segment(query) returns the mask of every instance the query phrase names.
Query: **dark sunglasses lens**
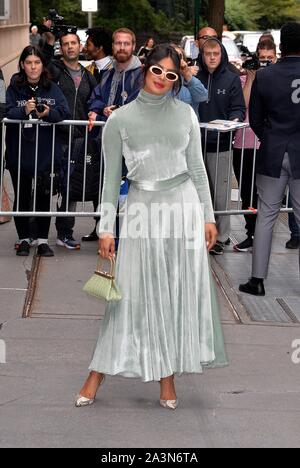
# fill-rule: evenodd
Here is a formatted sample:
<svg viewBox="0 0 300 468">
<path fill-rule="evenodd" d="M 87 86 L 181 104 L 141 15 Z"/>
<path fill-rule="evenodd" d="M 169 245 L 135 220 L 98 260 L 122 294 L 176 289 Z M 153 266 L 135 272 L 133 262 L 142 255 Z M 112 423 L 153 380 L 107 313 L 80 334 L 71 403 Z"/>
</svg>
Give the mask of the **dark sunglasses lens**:
<svg viewBox="0 0 300 468">
<path fill-rule="evenodd" d="M 170 81 L 176 81 L 178 79 L 178 75 L 174 73 L 170 72 L 169 72 L 167 73 L 166 74 L 166 78 Z"/>
<path fill-rule="evenodd" d="M 162 75 L 163 71 L 158 67 L 153 66 L 151 69 L 152 73 L 158 76 Z"/>
<path fill-rule="evenodd" d="M 215 35 L 212 36 L 206 35 L 204 36 L 202 36 L 198 37 L 198 40 L 202 39 L 205 40 L 212 39 L 216 39 L 219 37 Z"/>
</svg>

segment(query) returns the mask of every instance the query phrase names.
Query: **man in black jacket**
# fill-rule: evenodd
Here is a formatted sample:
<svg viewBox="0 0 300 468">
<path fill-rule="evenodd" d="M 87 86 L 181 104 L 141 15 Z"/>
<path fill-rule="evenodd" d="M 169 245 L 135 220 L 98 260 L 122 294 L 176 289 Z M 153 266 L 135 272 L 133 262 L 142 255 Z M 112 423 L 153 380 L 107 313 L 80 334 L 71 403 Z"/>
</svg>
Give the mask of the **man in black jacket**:
<svg viewBox="0 0 300 468">
<path fill-rule="evenodd" d="M 252 128 L 262 142 L 257 162 L 258 215 L 254 240 L 252 278 L 248 283 L 240 286 L 240 291 L 254 295 L 265 296 L 264 280 L 267 276 L 270 257 L 273 231 L 287 186 L 289 187 L 292 204 L 298 226 L 300 226 L 300 157 L 299 153 L 300 143 L 300 23 L 288 23 L 281 29 L 281 46 L 282 58 L 277 64 L 258 71 L 252 89 L 250 104 L 250 123 Z"/>
<path fill-rule="evenodd" d="M 60 37 L 60 42 L 62 54 L 62 60 L 54 60 L 54 50 L 55 36 L 50 33 L 45 33 L 46 42 L 43 51 L 48 61 L 48 68 L 54 81 L 58 84 L 66 99 L 72 114 L 72 120 L 88 120 L 88 102 L 92 92 L 97 84 L 96 80 L 89 71 L 84 68 L 79 62 L 79 56 L 82 48 L 78 34 L 65 34 Z M 74 240 L 73 235 L 73 230 L 75 223 L 75 218 L 56 218 L 57 236 L 57 245 L 64 247 L 71 250 L 80 249 L 80 241 Z M 85 127 L 78 126 L 73 129 L 72 140 L 72 147 L 76 147 L 76 141 L 85 137 Z M 69 128 L 61 129 L 66 163 L 68 159 Z M 66 212 L 66 193 L 63 193 L 63 197 L 61 205 L 59 209 Z M 76 207 L 76 203 L 70 202 L 68 209 L 70 211 L 75 211 Z M 67 164 L 64 164 L 65 172 L 68 170 Z M 68 180 L 65 173 L 64 181 Z M 45 26 L 51 26 L 47 22 Z"/>
<path fill-rule="evenodd" d="M 246 108 L 241 84 L 239 76 L 232 72 L 228 68 L 228 55 L 222 43 L 217 39 L 208 39 L 204 44 L 202 48 L 202 54 L 200 58 L 200 70 L 197 77 L 208 90 L 208 98 L 206 102 L 200 103 L 199 108 L 200 122 L 210 122 L 217 119 L 228 120 L 243 122 L 245 118 Z M 219 149 L 218 142 L 217 132 L 208 132 L 206 151 L 206 165 L 210 183 L 213 199 L 215 194 L 215 187 L 217 183 L 216 199 L 214 201 L 214 206 L 216 211 L 222 211 L 226 210 L 226 205 L 228 186 L 232 182 L 228 178 L 232 149 L 230 145 L 230 134 L 221 134 Z M 230 218 L 227 216 L 221 216 L 217 218 L 217 225 L 219 234 L 218 241 L 211 253 L 219 255 L 223 254 L 224 249 L 224 245 L 228 239 L 230 232 Z M 216 170 L 217 164 L 218 160 L 218 175 Z"/>
<path fill-rule="evenodd" d="M 95 78 L 98 84 L 100 83 L 104 72 L 113 68 L 112 36 L 112 32 L 104 28 L 91 28 L 86 32 L 87 36 L 87 41 L 84 50 L 87 60 L 93 61 L 87 68 L 92 74 Z"/>
</svg>

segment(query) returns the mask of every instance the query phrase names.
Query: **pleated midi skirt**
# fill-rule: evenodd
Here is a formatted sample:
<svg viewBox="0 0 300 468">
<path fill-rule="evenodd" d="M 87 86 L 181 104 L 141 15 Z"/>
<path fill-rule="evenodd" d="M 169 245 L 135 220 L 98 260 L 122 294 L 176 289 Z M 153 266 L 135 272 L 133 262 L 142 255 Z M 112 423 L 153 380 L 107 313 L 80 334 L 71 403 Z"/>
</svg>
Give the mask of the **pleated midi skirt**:
<svg viewBox="0 0 300 468">
<path fill-rule="evenodd" d="M 203 367 L 219 367 L 227 365 L 227 361 L 214 286 L 212 279 L 205 237 L 203 211 L 194 183 L 191 179 L 172 189 L 152 192 L 131 187 L 127 199 L 120 237 L 119 248 L 117 256 L 116 281 L 122 292 L 123 297 L 120 302 L 112 302 L 107 305 L 105 315 L 100 327 L 99 337 L 89 369 L 109 375 L 117 375 L 130 378 L 140 378 L 143 382 L 156 381 L 174 374 L 181 375 L 185 373 L 203 373 Z"/>
</svg>

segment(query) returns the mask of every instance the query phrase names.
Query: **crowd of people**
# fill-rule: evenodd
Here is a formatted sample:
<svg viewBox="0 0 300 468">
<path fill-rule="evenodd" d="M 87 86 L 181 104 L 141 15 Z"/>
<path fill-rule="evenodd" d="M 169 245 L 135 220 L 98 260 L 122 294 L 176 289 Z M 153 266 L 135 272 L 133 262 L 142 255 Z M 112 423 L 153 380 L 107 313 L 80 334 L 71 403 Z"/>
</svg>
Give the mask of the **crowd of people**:
<svg viewBox="0 0 300 468">
<path fill-rule="evenodd" d="M 77 407 L 91 405 L 106 374 L 160 382 L 160 405 L 173 411 L 179 405 L 173 376 L 185 373 L 201 373 L 204 367 L 225 366 L 227 362 L 214 287 L 209 267 L 208 252 L 221 256 L 230 236 L 230 217 L 222 216 L 215 219 L 213 205 L 217 211 L 223 211 L 226 207 L 232 149 L 234 170 L 238 182 L 242 179 L 241 196 L 244 209 L 248 209 L 252 198 L 254 208 L 258 208 L 258 216 L 246 216 L 247 239 L 234 247 L 238 252 L 253 248 L 253 268 L 251 280 L 239 288 L 242 292 L 259 296 L 265 295 L 264 281 L 268 273 L 273 229 L 288 186 L 296 218 L 291 218 L 293 247 L 299 246 L 300 196 L 299 128 L 300 23 L 287 23 L 281 30 L 281 59 L 277 62 L 276 48 L 270 37 L 263 37 L 256 52 L 260 61 L 270 61 L 270 65 L 259 71 L 247 70 L 242 75 L 228 60 L 227 53 L 213 28 L 203 28 L 198 35 L 199 57 L 196 65 L 190 66 L 181 48 L 175 44 L 155 44 L 151 37 L 136 57 L 136 38 L 133 31 L 123 27 L 112 33 L 102 28 L 87 30 L 86 55 L 92 63 L 86 69 L 79 62 L 82 47 L 78 35 L 69 31 L 60 36 L 61 60 L 54 57 L 55 36 L 49 31 L 39 38 L 36 29 L 32 30 L 31 43 L 21 54 L 18 73 L 12 77 L 6 93 L 6 104 L 4 109 L 3 80 L 0 76 L 0 110 L 8 119 L 25 121 L 20 132 L 17 125 L 7 124 L 5 161 L 10 173 L 15 195 L 14 210 L 43 212 L 48 211 L 53 194 L 59 194 L 59 212 L 75 212 L 77 199 L 71 195 L 70 175 L 76 172 L 76 154 L 82 155 L 82 148 L 88 143 L 93 149 L 95 160 L 99 162 L 101 145 L 104 153 L 104 181 L 101 204 L 109 209 L 98 211 L 99 194 L 96 188 L 89 199 L 94 202 L 96 226 L 82 241 L 99 241 L 99 253 L 103 258 L 114 260 L 116 251 L 115 228 L 121 185 L 129 185 L 128 206 L 118 248 L 116 278 L 122 292 L 122 300 L 108 304 L 90 369 L 90 374 L 75 401 Z M 32 245 L 37 243 L 38 256 L 49 257 L 55 255 L 49 244 L 50 216 L 31 219 L 27 217 L 14 218 L 18 235 L 17 256 L 28 256 Z M 132 210 L 136 205 L 149 207 L 157 204 L 178 207 L 173 220 L 163 211 L 158 218 L 151 210 L 150 217 L 141 215 L 138 224 L 143 234 L 155 226 L 155 237 L 121 236 L 122 232 L 132 223 Z M 246 135 L 236 133 L 232 147 L 229 134 L 209 133 L 205 143 L 207 152 L 204 164 L 199 123 L 217 120 L 251 123 Z M 72 250 L 80 249 L 81 242 L 74 238 L 75 217 L 56 217 L 57 245 Z M 85 127 L 59 127 L 54 140 L 52 125 L 67 119 L 89 121 L 87 142 Z M 257 150 L 256 186 L 252 192 L 254 154 Z M 177 234 L 179 225 L 185 228 L 179 237 L 166 237 L 165 232 Z M 105 122 L 104 131 L 95 126 L 96 120 Z M 192 249 L 190 233 L 196 232 Z M 31 119 L 39 119 L 38 130 Z"/>
<path fill-rule="evenodd" d="M 88 29 L 86 44 L 83 51 L 78 35 L 68 32 L 60 36 L 61 58 L 55 58 L 54 49 L 56 38 L 51 32 L 40 35 L 37 26 L 32 26 L 30 36 L 30 46 L 23 51 L 19 63 L 19 72 L 13 76 L 7 90 L 5 111 L 5 91 L 3 78 L 0 76 L 0 117 L 19 118 L 40 118 L 47 122 L 56 122 L 65 119 L 90 121 L 90 130 L 96 120 L 106 121 L 117 108 L 128 104 L 137 98 L 143 83 L 144 69 L 148 56 L 155 47 L 155 41 L 151 36 L 135 55 L 136 38 L 133 32 L 125 28 L 112 32 L 103 28 Z M 228 61 L 227 53 L 214 29 L 206 27 L 198 32 L 197 43 L 200 52 L 196 66 L 189 63 L 184 52 L 177 44 L 172 44 L 180 59 L 180 78 L 182 86 L 176 98 L 188 104 L 194 109 L 199 121 L 206 122 L 221 119 L 239 122 L 249 122 L 250 98 L 253 86 L 261 72 L 249 69 L 239 70 Z M 217 133 L 208 132 L 205 160 L 215 211 L 226 211 L 227 190 L 230 183 L 228 168 L 233 148 L 233 168 L 238 183 L 242 180 L 241 190 L 242 210 L 258 209 L 258 191 L 253 179 L 256 152 L 260 153 L 260 139 L 249 126 L 244 135 L 242 130 L 235 133 L 232 149 L 228 133 L 221 135 L 217 152 Z M 51 161 L 52 145 L 49 127 L 41 127 L 39 152 L 43 155 L 43 162 L 38 157 L 38 167 L 34 168 L 35 127 L 25 126 L 22 132 L 21 175 L 17 173 L 19 147 L 15 129 L 8 125 L 7 137 L 6 166 L 10 172 L 16 196 L 14 207 L 27 212 L 32 204 L 31 182 L 36 170 L 39 177 L 35 197 L 35 209 L 45 211 L 50 203 L 51 194 L 48 189 L 51 173 Z M 55 173 L 60 182 L 58 211 L 76 212 L 77 199 L 66 192 L 71 189 L 66 180 L 72 176 L 72 164 L 84 146 L 85 127 L 74 126 L 71 130 L 60 126 L 56 136 L 55 157 Z M 48 242 L 50 218 L 37 218 L 35 228 L 28 218 L 16 218 L 15 222 L 19 239 L 16 243 L 17 256 L 28 256 L 31 246 L 38 244 L 40 254 L 44 256 L 55 255 Z M 92 230 L 80 240 L 74 238 L 75 217 L 56 217 L 57 245 L 73 250 L 81 249 L 81 242 L 98 241 L 97 225 L 100 218 L 95 215 L 95 224 Z M 230 243 L 230 216 L 218 216 L 216 220 L 218 231 L 218 240 L 211 250 L 212 255 L 222 255 L 225 247 Z M 257 48 L 257 57 L 260 62 L 267 61 L 273 64 L 277 63 L 278 51 L 271 35 L 262 35 Z M 246 239 L 233 247 L 237 252 L 246 252 L 253 248 L 257 215 L 245 215 L 246 225 Z M 288 214 L 291 237 L 285 247 L 292 249 L 299 248 L 299 228 L 294 214 Z M 93 150 L 96 162 L 99 163 L 102 131 L 94 128 L 88 138 L 94 143 Z M 96 179 L 94 193 L 90 198 L 96 212 L 99 204 L 98 179 Z M 82 51 L 91 63 L 85 68 L 79 63 Z M 37 99 L 46 100 L 43 113 L 37 111 Z M 122 179 L 126 181 L 128 169 L 123 160 Z M 51 26 L 49 21 L 45 20 L 45 26 Z M 47 140 L 47 151 L 43 151 Z M 72 151 L 69 144 L 72 140 Z M 41 230 L 38 226 L 45 225 Z"/>
</svg>

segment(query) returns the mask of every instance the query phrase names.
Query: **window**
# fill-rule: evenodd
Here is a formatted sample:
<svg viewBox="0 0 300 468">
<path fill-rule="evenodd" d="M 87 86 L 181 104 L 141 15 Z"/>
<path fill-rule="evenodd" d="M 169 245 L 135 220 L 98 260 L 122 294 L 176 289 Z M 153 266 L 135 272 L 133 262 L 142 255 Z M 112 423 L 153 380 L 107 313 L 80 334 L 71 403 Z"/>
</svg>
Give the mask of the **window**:
<svg viewBox="0 0 300 468">
<path fill-rule="evenodd" d="M 9 19 L 10 15 L 10 0 L 0 0 L 0 20 L 2 20 Z"/>
</svg>

